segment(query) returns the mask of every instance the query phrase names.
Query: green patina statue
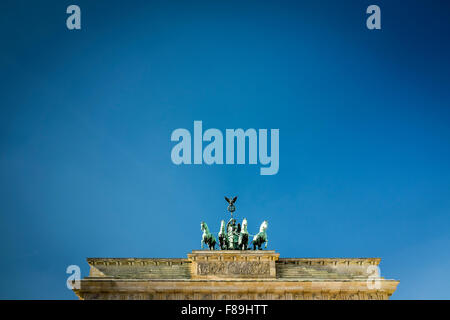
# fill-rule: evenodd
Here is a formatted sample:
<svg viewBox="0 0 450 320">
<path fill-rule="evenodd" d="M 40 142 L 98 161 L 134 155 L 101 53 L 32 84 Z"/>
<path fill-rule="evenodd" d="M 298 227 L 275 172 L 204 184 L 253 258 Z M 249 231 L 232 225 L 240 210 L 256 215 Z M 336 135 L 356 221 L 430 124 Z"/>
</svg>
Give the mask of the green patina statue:
<svg viewBox="0 0 450 320">
<path fill-rule="evenodd" d="M 227 231 L 226 233 L 225 222 L 224 220 L 221 220 L 221 225 L 220 230 L 218 235 L 219 243 L 221 250 L 227 250 L 228 246 Z"/>
<path fill-rule="evenodd" d="M 227 226 L 226 231 L 227 229 L 228 248 L 226 249 L 233 250 L 237 250 L 238 248 L 238 241 L 240 230 L 241 229 L 240 224 L 236 224 L 236 220 L 232 217 L 227 224 Z"/>
<path fill-rule="evenodd" d="M 248 244 L 249 234 L 247 230 L 247 220 L 248 219 L 244 218 L 242 224 L 241 230 L 239 234 L 238 242 L 238 246 L 240 250 L 247 250 L 248 248 Z"/>
<path fill-rule="evenodd" d="M 230 199 L 225 196 L 225 200 L 229 203 L 229 205 L 227 209 L 231 214 L 231 218 L 233 216 L 233 212 L 234 212 L 236 208 L 235 209 L 234 203 L 236 202 L 237 198 L 237 196 L 236 196 L 230 200 Z"/>
<path fill-rule="evenodd" d="M 238 197 L 230 198 L 225 197 L 225 199 L 229 204 L 227 209 L 230 213 L 231 217 L 227 224 L 222 219 L 219 233 L 218 234 L 219 245 L 221 250 L 249 250 L 249 241 L 250 235 L 247 230 L 247 218 L 243 219 L 242 224 L 236 223 L 236 219 L 232 216 L 236 209 L 234 204 Z M 254 251 L 255 249 L 261 250 L 264 243 L 266 249 L 268 243 L 266 231 L 269 223 L 265 220 L 261 225 L 258 234 L 254 235 L 252 243 Z M 210 232 L 206 223 L 202 221 L 201 226 L 203 233 L 201 244 L 202 249 L 204 244 L 208 245 L 210 250 L 215 250 L 216 239 L 212 233 Z"/>
<path fill-rule="evenodd" d="M 255 235 L 252 242 L 254 247 L 254 249 L 255 251 L 257 247 L 260 250 L 263 244 L 265 243 L 265 248 L 267 248 L 268 242 L 267 235 L 266 231 L 268 226 L 268 222 L 267 221 L 263 221 L 262 225 L 261 223 L 259 234 Z"/>
<path fill-rule="evenodd" d="M 201 230 L 203 233 L 201 243 L 201 247 L 203 250 L 203 245 L 205 244 L 208 246 L 210 250 L 215 250 L 216 239 L 212 233 L 210 233 L 209 229 L 206 223 L 205 222 L 201 222 Z"/>
</svg>

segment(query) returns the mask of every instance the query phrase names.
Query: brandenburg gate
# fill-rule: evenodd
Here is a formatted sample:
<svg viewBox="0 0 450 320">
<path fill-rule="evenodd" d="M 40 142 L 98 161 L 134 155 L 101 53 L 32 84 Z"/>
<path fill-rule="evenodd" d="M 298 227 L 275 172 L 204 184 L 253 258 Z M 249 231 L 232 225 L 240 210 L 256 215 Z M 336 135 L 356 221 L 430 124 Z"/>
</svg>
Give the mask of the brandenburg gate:
<svg viewBox="0 0 450 320">
<path fill-rule="evenodd" d="M 287 299 L 292 300 L 367 300 L 371 299 L 380 300 L 388 299 L 395 291 L 400 281 L 382 278 L 378 268 L 381 258 L 280 258 L 278 253 L 273 250 L 263 250 L 262 246 L 267 243 L 267 220 L 262 223 L 259 232 L 250 243 L 246 218 L 238 225 L 233 217 L 235 199 L 226 198 L 231 218 L 227 225 L 222 221 L 217 243 L 214 235 L 210 233 L 205 222 L 200 223 L 203 233 L 202 242 L 211 250 L 194 250 L 184 258 L 87 258 L 90 268 L 90 274 L 80 281 L 79 289 L 72 289 L 80 299 L 111 299 L 118 300 L 137 299 L 141 300 L 152 299 L 167 299 L 188 300 L 192 299 L 271 300 Z M 218 244 L 221 250 L 213 250 Z M 253 249 L 248 245 L 253 244 Z"/>
</svg>

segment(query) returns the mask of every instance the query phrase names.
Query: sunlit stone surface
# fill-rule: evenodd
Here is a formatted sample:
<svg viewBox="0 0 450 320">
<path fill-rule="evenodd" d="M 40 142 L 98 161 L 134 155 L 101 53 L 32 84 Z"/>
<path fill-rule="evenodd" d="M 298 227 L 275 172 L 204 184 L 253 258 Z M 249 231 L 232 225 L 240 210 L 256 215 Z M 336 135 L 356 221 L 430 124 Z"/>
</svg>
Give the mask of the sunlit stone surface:
<svg viewBox="0 0 450 320">
<path fill-rule="evenodd" d="M 173 259 L 153 258 L 87 258 L 90 268 L 89 276 L 81 280 L 80 289 L 73 289 L 80 299 L 258 299 L 346 299 L 388 299 L 396 289 L 399 281 L 383 279 L 379 274 L 377 267 L 381 258 L 279 258 L 279 253 L 270 250 L 248 251 L 231 250 L 225 251 L 191 251 L 187 259 L 177 258 Z"/>
</svg>

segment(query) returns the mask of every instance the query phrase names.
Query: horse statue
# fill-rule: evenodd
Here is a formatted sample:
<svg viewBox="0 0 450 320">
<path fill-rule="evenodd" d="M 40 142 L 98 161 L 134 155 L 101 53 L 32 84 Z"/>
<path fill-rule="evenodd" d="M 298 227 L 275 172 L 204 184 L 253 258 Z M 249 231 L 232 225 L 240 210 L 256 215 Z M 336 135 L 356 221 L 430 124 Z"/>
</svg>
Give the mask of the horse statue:
<svg viewBox="0 0 450 320">
<path fill-rule="evenodd" d="M 248 242 L 249 234 L 247 230 L 247 220 L 245 217 L 242 222 L 241 233 L 240 231 L 238 242 L 238 246 L 240 250 L 247 250 L 248 246 Z"/>
<path fill-rule="evenodd" d="M 226 250 L 228 247 L 228 241 L 226 229 L 224 220 L 222 220 L 221 223 L 220 231 L 218 235 L 219 243 L 221 250 Z"/>
<path fill-rule="evenodd" d="M 268 226 L 268 222 L 266 220 L 261 224 L 260 229 L 258 234 L 254 236 L 252 243 L 253 243 L 253 248 L 255 251 L 257 247 L 259 251 L 260 249 L 261 251 L 262 244 L 265 243 L 265 248 L 267 248 L 268 240 L 266 231 Z"/>
<path fill-rule="evenodd" d="M 201 247 L 203 250 L 203 244 L 206 244 L 209 248 L 211 250 L 215 250 L 216 239 L 212 233 L 210 233 L 209 229 L 206 223 L 205 222 L 201 222 L 201 230 L 203 233 L 201 243 Z"/>
</svg>

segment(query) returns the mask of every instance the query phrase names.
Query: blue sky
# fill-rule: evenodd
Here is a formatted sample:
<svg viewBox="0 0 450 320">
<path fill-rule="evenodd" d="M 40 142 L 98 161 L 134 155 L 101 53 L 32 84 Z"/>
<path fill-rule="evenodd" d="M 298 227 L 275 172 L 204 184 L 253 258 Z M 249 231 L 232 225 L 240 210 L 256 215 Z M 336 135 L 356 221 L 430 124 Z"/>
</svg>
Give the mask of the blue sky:
<svg viewBox="0 0 450 320">
<path fill-rule="evenodd" d="M 450 83 L 448 1 L 179 1 L 14 1 L 1 1 L 0 102 L 0 268 L 0 299 L 76 299 L 75 295 L 65 287 L 67 265 L 80 264 L 83 277 L 89 272 L 85 257 L 185 257 L 187 253 L 200 247 L 200 221 L 205 220 L 213 230 L 219 230 L 220 220 L 228 217 L 224 195 L 238 195 L 237 218 L 248 218 L 250 233 L 255 233 L 263 220 L 269 220 L 269 248 L 278 251 L 282 257 L 381 257 L 381 274 L 401 281 L 393 299 L 448 299 L 450 259 Z M 171 132 L 179 127 L 193 130 L 193 120 L 202 120 L 204 128 L 280 129 L 280 170 L 276 176 L 260 176 L 259 165 L 175 166 L 171 161 Z M 381 6 L 382 30 L 370 31 L 365 27 L 365 10 L 370 3 Z M 78 3 L 82 12 L 82 30 L 69 32 L 66 27 L 66 7 Z"/>
</svg>

